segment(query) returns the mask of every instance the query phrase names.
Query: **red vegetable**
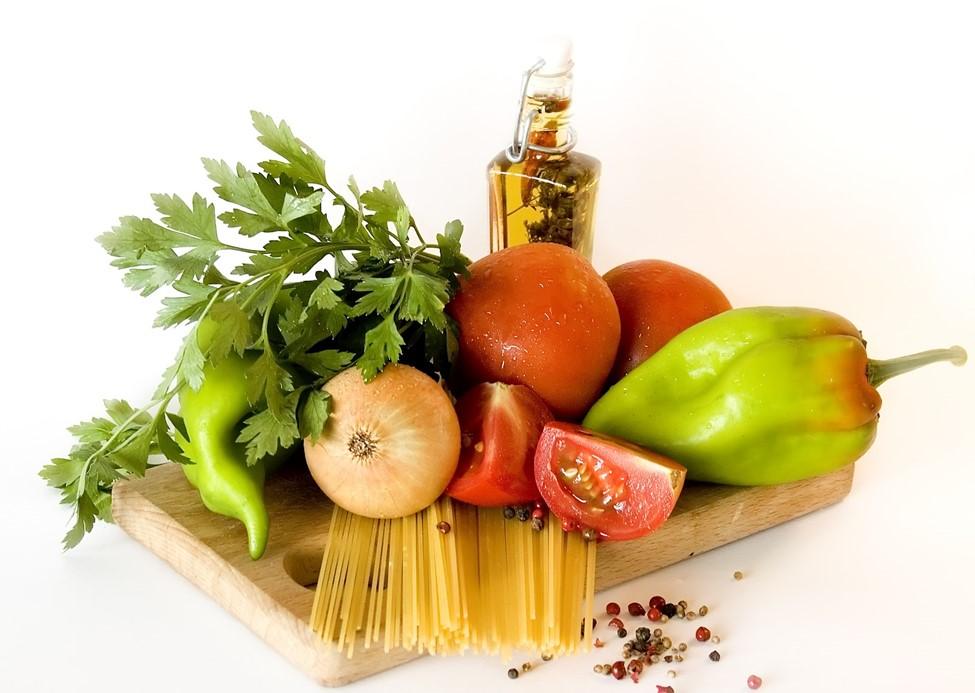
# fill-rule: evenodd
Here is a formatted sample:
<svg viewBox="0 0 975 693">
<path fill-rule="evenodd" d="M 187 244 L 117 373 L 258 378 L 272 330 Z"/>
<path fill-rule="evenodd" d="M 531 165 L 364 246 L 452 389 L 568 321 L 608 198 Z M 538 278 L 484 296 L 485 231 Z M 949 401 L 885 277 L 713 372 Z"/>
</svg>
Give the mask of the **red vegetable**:
<svg viewBox="0 0 975 693">
<path fill-rule="evenodd" d="M 553 416 L 545 404 L 528 386 L 485 383 L 473 388 L 463 395 L 456 405 L 461 431 L 461 452 L 456 472 L 447 489 L 447 494 L 453 498 L 479 506 L 496 506 L 528 503 L 540 497 L 534 480 L 533 463 L 536 446 L 543 427 Z M 544 513 L 537 507 L 539 518 Z"/>
<path fill-rule="evenodd" d="M 566 525 L 585 530 L 592 529 L 598 537 L 609 540 L 629 540 L 650 533 L 662 524 L 670 514 L 682 489 L 686 473 L 684 467 L 664 457 L 620 440 L 594 433 L 575 425 L 551 421 L 543 430 L 535 455 L 535 477 L 540 493 L 552 512 Z"/>
</svg>

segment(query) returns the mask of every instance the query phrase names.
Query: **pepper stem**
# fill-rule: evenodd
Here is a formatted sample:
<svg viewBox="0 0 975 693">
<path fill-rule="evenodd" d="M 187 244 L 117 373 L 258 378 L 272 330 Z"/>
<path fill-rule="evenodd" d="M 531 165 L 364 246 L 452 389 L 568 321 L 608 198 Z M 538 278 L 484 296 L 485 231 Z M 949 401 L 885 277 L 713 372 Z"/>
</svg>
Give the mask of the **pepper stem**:
<svg viewBox="0 0 975 693">
<path fill-rule="evenodd" d="M 868 360 L 867 371 L 867 378 L 875 388 L 889 379 L 935 362 L 950 361 L 953 365 L 960 366 L 964 365 L 967 360 L 967 352 L 959 345 L 946 348 L 929 350 L 888 360 Z"/>
</svg>

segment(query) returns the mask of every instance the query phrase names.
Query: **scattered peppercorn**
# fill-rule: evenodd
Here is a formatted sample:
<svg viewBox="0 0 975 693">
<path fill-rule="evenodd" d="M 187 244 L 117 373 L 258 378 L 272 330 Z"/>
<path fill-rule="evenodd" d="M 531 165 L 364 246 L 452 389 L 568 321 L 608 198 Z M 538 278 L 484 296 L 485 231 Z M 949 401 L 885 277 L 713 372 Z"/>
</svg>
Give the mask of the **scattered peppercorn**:
<svg viewBox="0 0 975 693">
<path fill-rule="evenodd" d="M 687 650 L 687 644 L 682 642 L 683 643 L 679 643 L 678 648 L 679 652 L 683 652 Z"/>
<path fill-rule="evenodd" d="M 657 663 L 659 662 L 661 658 L 659 654 L 655 654 L 651 655 L 651 662 L 653 663 Z"/>
<path fill-rule="evenodd" d="M 503 514 L 505 518 L 510 520 L 514 518 L 516 514 L 515 508 L 511 506 L 505 506 L 503 510 Z"/>
<path fill-rule="evenodd" d="M 630 673 L 641 673 L 643 670 L 643 664 L 639 659 L 634 659 L 629 662 L 627 668 Z"/>
<path fill-rule="evenodd" d="M 444 521 L 439 521 L 436 526 L 437 530 L 442 534 L 448 534 L 451 530 L 451 526 L 448 522 Z"/>
<path fill-rule="evenodd" d="M 635 632 L 635 635 L 638 641 L 645 642 L 649 641 L 651 634 L 650 629 L 645 627 L 638 627 Z"/>
<path fill-rule="evenodd" d="M 719 636 L 715 635 L 711 638 L 711 642 L 714 644 L 719 644 L 720 640 Z"/>
<path fill-rule="evenodd" d="M 628 606 L 628 613 L 633 617 L 646 615 L 646 611 L 640 603 L 636 602 L 631 602 Z"/>
<path fill-rule="evenodd" d="M 685 618 L 688 620 L 692 620 L 696 618 L 697 614 L 693 611 L 687 611 L 685 614 Z"/>
<path fill-rule="evenodd" d="M 666 614 L 662 614 L 660 620 L 661 623 L 667 623 L 669 620 L 668 616 Z"/>
<path fill-rule="evenodd" d="M 621 619 L 616 616 L 609 621 L 608 625 L 611 629 L 615 629 L 617 630 L 621 628 L 625 625 Z"/>
<path fill-rule="evenodd" d="M 714 650 L 709 653 L 709 659 L 714 662 L 719 662 L 721 657 L 720 654 L 717 650 Z"/>
<path fill-rule="evenodd" d="M 749 688 L 754 690 L 760 688 L 763 682 L 761 678 L 753 674 L 749 676 L 747 680 L 747 684 Z"/>
<path fill-rule="evenodd" d="M 598 637 L 593 641 L 593 646 L 596 648 L 600 648 L 604 647 L 605 643 L 600 639 Z"/>
<path fill-rule="evenodd" d="M 678 655 L 675 656 L 675 661 L 679 663 L 684 661 L 684 657 L 683 656 L 678 654 Z"/>
<path fill-rule="evenodd" d="M 704 642 L 708 641 L 711 637 L 711 633 L 709 629 L 703 626 L 701 626 L 696 630 L 695 634 L 695 638 L 700 642 Z"/>
<path fill-rule="evenodd" d="M 663 659 L 667 663 L 672 663 L 673 659 L 673 655 L 665 655 Z"/>
<path fill-rule="evenodd" d="M 706 605 L 702 605 L 698 610 L 698 615 L 699 615 L 703 617 L 707 615 L 709 611 L 708 607 Z"/>
<path fill-rule="evenodd" d="M 657 693 L 674 693 L 674 689 L 670 686 L 665 686 L 657 685 Z"/>
<path fill-rule="evenodd" d="M 524 662 L 526 663 L 523 663 L 521 668 L 522 672 L 526 673 L 532 670 L 532 664 L 529 662 Z"/>
<path fill-rule="evenodd" d="M 733 575 L 734 579 L 737 581 L 739 581 L 743 579 L 743 573 L 740 571 L 735 571 Z"/>
<path fill-rule="evenodd" d="M 518 669 L 514 668 L 510 668 L 507 672 L 508 677 L 511 679 L 516 679 L 519 677 L 519 673 Z"/>
<path fill-rule="evenodd" d="M 516 516 L 519 521 L 525 522 L 530 518 L 531 514 L 530 508 L 526 506 L 519 506 L 516 510 Z"/>
<path fill-rule="evenodd" d="M 662 645 L 665 650 L 671 648 L 672 642 L 670 638 L 668 637 L 664 637 L 661 642 Z"/>
<path fill-rule="evenodd" d="M 669 618 L 673 618 L 677 613 L 677 606 L 672 603 L 666 603 L 662 606 L 658 607 L 661 612 Z"/>
<path fill-rule="evenodd" d="M 624 662 L 619 660 L 612 664 L 611 671 L 612 674 L 617 680 L 621 680 L 625 676 L 626 672 L 626 668 Z"/>
<path fill-rule="evenodd" d="M 650 621 L 656 622 L 661 620 L 662 614 L 658 608 L 652 608 L 647 612 L 647 616 Z"/>
<path fill-rule="evenodd" d="M 605 608 L 607 614 L 612 615 L 616 615 L 620 614 L 621 609 L 619 604 L 615 602 L 609 602 Z"/>
<path fill-rule="evenodd" d="M 604 665 L 600 664 L 596 664 L 595 666 L 594 664 L 593 670 L 595 673 L 600 674 L 604 673 Z"/>
<path fill-rule="evenodd" d="M 534 517 L 536 518 L 532 518 L 531 523 L 532 528 L 536 531 L 540 531 L 544 529 L 545 525 L 545 520 L 539 517 Z"/>
<path fill-rule="evenodd" d="M 656 595 L 651 597 L 649 601 L 648 607 L 660 609 L 666 604 L 666 600 L 660 595 Z"/>
<path fill-rule="evenodd" d="M 622 627 L 618 629 L 617 634 L 619 638 L 625 638 L 627 635 L 627 631 L 626 629 Z"/>
<path fill-rule="evenodd" d="M 548 661 L 552 660 L 554 656 L 550 653 L 543 653 L 540 658 L 544 661 Z"/>
<path fill-rule="evenodd" d="M 590 542 L 597 540 L 597 534 L 595 530 L 591 528 L 587 528 L 582 531 L 582 537 L 585 541 Z"/>
<path fill-rule="evenodd" d="M 688 606 L 688 604 L 685 600 L 682 600 L 678 601 L 677 606 L 682 608 L 686 610 Z"/>
<path fill-rule="evenodd" d="M 668 670 L 666 675 L 670 678 L 676 678 L 677 674 L 678 673 L 674 670 Z"/>
</svg>

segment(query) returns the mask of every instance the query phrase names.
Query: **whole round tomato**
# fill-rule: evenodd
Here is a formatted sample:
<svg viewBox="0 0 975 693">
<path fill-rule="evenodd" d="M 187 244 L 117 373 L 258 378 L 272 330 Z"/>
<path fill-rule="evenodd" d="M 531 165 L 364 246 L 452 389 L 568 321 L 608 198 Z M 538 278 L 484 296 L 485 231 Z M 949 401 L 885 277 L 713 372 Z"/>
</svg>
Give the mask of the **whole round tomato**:
<svg viewBox="0 0 975 693">
<path fill-rule="evenodd" d="M 605 274 L 604 278 L 613 294 L 620 314 L 621 326 L 620 344 L 610 380 L 615 382 L 655 353 L 676 335 L 695 324 L 731 308 L 729 301 L 717 286 L 701 274 L 676 264 L 660 260 L 639 260 L 620 265 Z"/>
<path fill-rule="evenodd" d="M 611 291 L 585 258 L 569 247 L 550 243 L 533 243 L 505 249 L 482 258 L 470 267 L 470 274 L 448 307 L 449 314 L 457 321 L 460 329 L 458 363 L 461 378 L 469 384 L 494 381 L 526 385 L 536 392 L 559 418 L 579 419 L 598 396 L 613 364 L 620 336 L 620 317 Z"/>
<path fill-rule="evenodd" d="M 593 529 L 600 538 L 608 540 L 628 540 L 643 536 L 657 529 L 670 515 L 684 484 L 687 469 L 667 458 L 621 440 L 595 433 L 576 425 L 554 422 L 545 425 L 535 456 L 535 478 L 540 492 L 546 504 L 567 529 Z"/>
<path fill-rule="evenodd" d="M 533 391 L 524 386 L 499 383 L 484 383 L 471 389 L 458 400 L 456 409 L 461 429 L 461 452 L 456 472 L 446 491 L 450 497 L 478 506 L 496 506 L 526 503 L 540 498 L 534 476 L 534 454 L 543 426 L 553 418 L 547 406 Z"/>
</svg>

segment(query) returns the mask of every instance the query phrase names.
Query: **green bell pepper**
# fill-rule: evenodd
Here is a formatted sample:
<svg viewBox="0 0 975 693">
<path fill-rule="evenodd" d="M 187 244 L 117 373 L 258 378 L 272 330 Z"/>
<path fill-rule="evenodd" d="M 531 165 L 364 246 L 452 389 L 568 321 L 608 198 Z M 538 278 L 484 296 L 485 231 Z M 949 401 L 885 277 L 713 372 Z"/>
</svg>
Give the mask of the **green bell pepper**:
<svg viewBox="0 0 975 693">
<path fill-rule="evenodd" d="M 783 483 L 815 476 L 851 463 L 865 453 L 874 440 L 881 401 L 875 387 L 888 378 L 932 362 L 949 360 L 961 366 L 967 356 L 960 347 L 935 350 L 888 361 L 868 360 L 862 335 L 853 324 L 836 314 L 813 309 L 758 307 L 723 312 L 682 332 L 615 385 L 592 407 L 582 423 L 586 428 L 625 439 L 672 458 L 687 467 L 690 479 L 737 485 L 763 485 Z"/>
</svg>

